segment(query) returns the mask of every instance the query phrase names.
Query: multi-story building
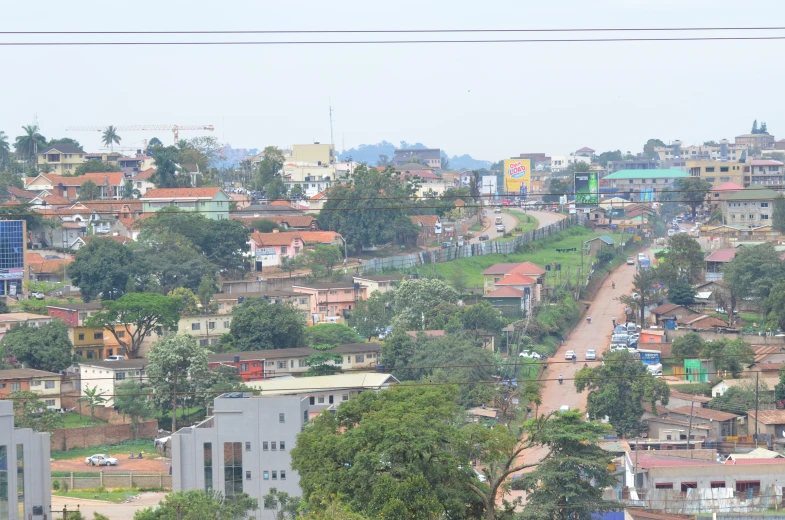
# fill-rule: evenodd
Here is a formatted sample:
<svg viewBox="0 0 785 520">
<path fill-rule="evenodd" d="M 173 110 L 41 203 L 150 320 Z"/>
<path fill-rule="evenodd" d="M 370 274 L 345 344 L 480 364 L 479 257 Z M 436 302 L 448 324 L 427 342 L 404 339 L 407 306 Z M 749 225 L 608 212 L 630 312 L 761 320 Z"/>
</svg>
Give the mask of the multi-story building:
<svg viewBox="0 0 785 520">
<path fill-rule="evenodd" d="M 126 178 L 134 177 L 144 171 L 150 168 L 153 168 L 155 164 L 154 159 L 150 156 L 140 154 L 134 157 L 121 157 L 117 159 L 117 163 Z"/>
<path fill-rule="evenodd" d="M 280 232 L 276 231 L 269 233 L 255 232 L 250 234 L 248 242 L 250 249 L 249 254 L 255 259 L 254 266 L 254 271 L 262 271 L 264 267 L 281 265 L 282 260 L 286 258 L 298 258 L 308 247 L 312 248 L 319 244 L 326 245 L 342 245 L 343 241 L 341 235 L 333 231 L 302 231 Z"/>
<path fill-rule="evenodd" d="M 483 271 L 484 283 L 484 294 L 487 294 L 501 287 L 510 285 L 510 277 L 514 276 L 513 281 L 518 280 L 518 285 L 525 286 L 536 285 L 532 297 L 535 302 L 541 300 L 541 289 L 545 283 L 544 279 L 547 274 L 545 269 L 531 262 L 527 261 L 522 263 L 503 263 L 495 264 Z"/>
<path fill-rule="evenodd" d="M 756 160 L 752 159 L 744 170 L 744 187 L 755 185 L 770 187 L 774 189 L 781 189 L 783 186 L 783 163 L 775 160 Z"/>
<path fill-rule="evenodd" d="M 5 334 L 14 327 L 19 325 L 37 327 L 50 323 L 53 319 L 50 317 L 32 313 L 20 312 L 10 313 L 0 314 L 0 339 L 2 339 Z"/>
<path fill-rule="evenodd" d="M 117 166 L 118 160 L 122 155 L 118 152 L 98 152 L 94 153 L 90 152 L 85 152 L 85 161 L 98 161 L 115 165 Z"/>
<path fill-rule="evenodd" d="M 263 498 L 273 488 L 298 497 L 301 493 L 298 474 L 291 468 L 290 451 L 295 445 L 296 437 L 310 420 L 311 411 L 308 397 L 296 395 L 274 396 L 256 396 L 240 393 L 228 393 L 214 399 L 214 415 L 199 424 L 181 429 L 172 436 L 172 470 L 174 491 L 199 490 L 208 493 L 219 490 L 228 501 L 242 492 L 258 500 L 261 507 L 248 518 L 275 520 L 274 510 L 262 508 Z"/>
<path fill-rule="evenodd" d="M 685 178 L 689 175 L 682 170 L 672 169 L 644 169 L 640 170 L 619 170 L 604 177 L 603 181 L 608 187 L 616 189 L 618 194 L 626 194 L 632 200 L 648 201 L 658 200 L 658 194 L 670 188 L 677 179 Z"/>
<path fill-rule="evenodd" d="M 362 275 L 353 277 L 354 282 L 363 287 L 367 296 L 369 296 L 374 292 L 385 293 L 394 290 L 404 277 L 401 275 Z"/>
<path fill-rule="evenodd" d="M 28 428 L 15 428 L 13 405 L 12 401 L 0 401 L 0 519 L 11 520 L 45 519 L 51 512 L 50 434 L 36 432 Z"/>
<path fill-rule="evenodd" d="M 759 150 L 764 150 L 774 148 L 775 141 L 775 137 L 769 134 L 743 134 L 735 137 L 735 142 L 737 146 L 743 146 L 750 150 L 758 149 Z"/>
<path fill-rule="evenodd" d="M 570 154 L 568 155 L 552 155 L 550 163 L 550 168 L 552 172 L 560 172 L 566 170 L 571 166 L 580 162 L 591 163 L 591 158 L 583 155 Z"/>
<path fill-rule="evenodd" d="M 61 408 L 61 375 L 50 372 L 26 368 L 20 368 L 18 369 L 0 370 L 0 399 L 4 399 L 11 393 L 17 391 L 27 391 L 36 393 L 49 409 L 57 409 Z"/>
<path fill-rule="evenodd" d="M 419 163 L 435 169 L 441 169 L 441 149 L 429 149 L 423 148 L 421 149 L 396 149 L 393 158 L 393 166 L 402 166 L 411 163 Z"/>
<path fill-rule="evenodd" d="M 65 322 L 68 327 L 83 327 L 85 320 L 94 314 L 102 310 L 102 306 L 100 302 L 76 303 L 58 302 L 58 303 L 47 306 L 47 313 L 49 317 L 57 318 Z"/>
<path fill-rule="evenodd" d="M 49 166 L 51 173 L 61 175 L 65 173 L 73 173 L 78 166 L 86 162 L 85 153 L 81 148 L 72 144 L 64 143 L 59 143 L 48 147 L 37 153 L 37 163 L 39 167 Z"/>
<path fill-rule="evenodd" d="M 110 331 L 100 327 L 85 327 L 85 320 L 102 309 L 100 302 L 91 302 L 89 303 L 59 303 L 47 306 L 48 316 L 64 321 L 68 327 L 69 336 L 74 346 L 73 355 L 80 360 L 91 361 L 100 361 L 109 356 L 126 354 L 125 350 Z M 129 335 L 132 329 L 130 324 L 125 331 L 118 331 L 118 335 L 122 341 Z"/>
<path fill-rule="evenodd" d="M 309 368 L 305 360 L 314 353 L 325 352 L 306 347 L 296 348 L 224 353 L 210 355 L 208 361 L 211 368 L 221 365 L 231 366 L 235 368 L 242 379 L 246 381 L 291 375 L 303 375 Z M 340 363 L 333 363 L 343 370 L 375 370 L 381 350 L 380 344 L 370 342 L 339 345 L 330 350 L 330 353 L 341 355 L 342 359 Z"/>
<path fill-rule="evenodd" d="M 306 284 L 298 283 L 293 286 L 293 291 L 310 295 L 311 312 L 311 322 L 315 324 L 321 322 L 340 322 L 347 317 L 354 308 L 357 300 L 365 298 L 364 289 L 358 284 L 351 282 L 334 282 L 332 283 L 316 283 Z"/>
<path fill-rule="evenodd" d="M 312 144 L 298 144 L 292 145 L 291 153 L 286 158 L 286 163 L 291 163 L 307 165 L 314 165 L 321 166 L 334 164 L 336 155 L 334 144 L 324 144 L 317 142 Z"/>
<path fill-rule="evenodd" d="M 779 193 L 775 191 L 756 184 L 740 191 L 735 191 L 726 195 L 721 203 L 722 212 L 725 223 L 729 225 L 738 225 L 751 227 L 762 226 L 771 226 L 774 202 Z"/>
<path fill-rule="evenodd" d="M 192 336 L 198 340 L 200 346 L 206 347 L 217 344 L 219 337 L 224 334 L 230 332 L 231 319 L 231 315 L 226 314 L 220 315 L 207 315 L 183 316 L 178 323 L 177 333 Z"/>
<path fill-rule="evenodd" d="M 99 191 L 97 199 L 104 200 L 117 200 L 123 198 L 125 178 L 121 172 L 99 172 L 70 177 L 53 174 L 41 174 L 34 178 L 28 179 L 25 186 L 26 190 L 39 192 L 44 191 L 54 195 L 74 201 L 79 197 L 83 184 L 91 182 L 97 186 Z"/>
<path fill-rule="evenodd" d="M 183 211 L 195 212 L 201 214 L 210 219 L 221 220 L 228 220 L 230 198 L 220 187 L 203 187 L 199 188 L 162 188 L 149 190 L 141 197 L 144 213 L 154 213 L 165 207 L 176 207 Z"/>
<path fill-rule="evenodd" d="M 243 303 L 250 298 L 262 298 L 273 304 L 280 303 L 287 303 L 293 306 L 303 318 L 306 322 L 310 323 L 311 299 L 312 295 L 308 294 L 291 291 L 268 291 L 264 292 L 226 293 L 214 294 L 212 300 L 218 305 L 217 314 L 222 315 L 231 313 L 234 307 Z"/>
<path fill-rule="evenodd" d="M 650 157 L 639 154 L 635 159 L 627 159 L 619 161 L 608 161 L 606 168 L 609 174 L 622 170 L 652 170 L 661 168 L 658 160 Z"/>
<path fill-rule="evenodd" d="M 87 361 L 79 363 L 79 373 L 82 396 L 86 395 L 84 391 L 96 389 L 106 397 L 105 407 L 113 406 L 113 396 L 118 385 L 127 380 L 135 380 L 141 383 L 147 382 L 146 367 L 148 362 L 145 358 L 115 361 Z"/>
<path fill-rule="evenodd" d="M 741 163 L 710 160 L 686 160 L 687 171 L 691 177 L 699 177 L 703 180 L 712 184 L 713 188 L 721 185 L 729 182 L 742 185 L 744 181 L 744 173 L 745 165 Z"/>
<path fill-rule="evenodd" d="M 706 145 L 694 145 L 684 146 L 680 140 L 675 140 L 669 145 L 661 147 L 655 147 L 654 150 L 658 155 L 659 159 L 663 161 L 677 159 L 684 159 L 694 161 L 727 161 L 736 162 L 742 160 L 746 157 L 747 146 L 731 144 L 726 139 L 722 139 L 719 143 Z"/>
<path fill-rule="evenodd" d="M 25 253 L 27 246 L 27 229 L 25 220 L 0 220 L 0 297 L 18 295 L 22 293 L 23 282 L 27 281 L 27 273 Z"/>
</svg>

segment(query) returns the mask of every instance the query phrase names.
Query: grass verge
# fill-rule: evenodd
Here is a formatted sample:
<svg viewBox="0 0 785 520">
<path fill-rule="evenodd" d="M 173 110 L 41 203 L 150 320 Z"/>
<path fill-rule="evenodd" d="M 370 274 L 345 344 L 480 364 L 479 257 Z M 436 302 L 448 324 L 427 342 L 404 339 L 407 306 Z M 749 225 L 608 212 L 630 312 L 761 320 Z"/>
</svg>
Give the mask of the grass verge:
<svg viewBox="0 0 785 520">
<path fill-rule="evenodd" d="M 149 439 L 137 439 L 110 446 L 105 445 L 87 448 L 77 448 L 66 451 L 52 451 L 50 455 L 53 460 L 65 460 L 80 457 L 88 457 L 94 454 L 104 453 L 114 457 L 121 461 L 123 457 L 133 453 L 137 454 L 144 450 L 146 458 L 157 456 L 155 449 L 154 442 Z"/>
<path fill-rule="evenodd" d="M 140 491 L 133 489 L 125 489 L 108 491 L 96 489 L 95 489 L 61 491 L 52 491 L 52 495 L 77 499 L 99 500 L 114 503 L 121 503 L 132 496 L 138 495 Z"/>
</svg>

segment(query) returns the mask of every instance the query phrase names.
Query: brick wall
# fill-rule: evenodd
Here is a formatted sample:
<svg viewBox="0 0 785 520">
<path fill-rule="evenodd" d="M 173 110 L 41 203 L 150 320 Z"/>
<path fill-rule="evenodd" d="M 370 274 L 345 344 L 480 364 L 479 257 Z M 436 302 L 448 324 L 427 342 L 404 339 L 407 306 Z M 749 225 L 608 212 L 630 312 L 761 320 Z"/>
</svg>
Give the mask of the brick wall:
<svg viewBox="0 0 785 520">
<path fill-rule="evenodd" d="M 84 448 L 105 445 L 117 444 L 135 438 L 130 424 L 110 424 L 78 428 L 60 429 L 54 431 L 50 437 L 50 451 L 62 451 L 77 448 Z M 138 426 L 136 438 L 147 439 L 153 439 L 158 434 L 158 420 L 152 419 L 139 424 Z"/>
<path fill-rule="evenodd" d="M 98 419 L 114 424 L 128 424 L 130 420 L 118 412 L 112 407 L 96 406 L 94 412 L 94 416 Z M 77 401 L 79 397 L 78 393 L 71 393 L 67 395 L 65 394 L 61 395 L 62 408 L 74 408 L 74 411 L 86 417 L 91 417 L 90 407 L 86 403 Z"/>
</svg>

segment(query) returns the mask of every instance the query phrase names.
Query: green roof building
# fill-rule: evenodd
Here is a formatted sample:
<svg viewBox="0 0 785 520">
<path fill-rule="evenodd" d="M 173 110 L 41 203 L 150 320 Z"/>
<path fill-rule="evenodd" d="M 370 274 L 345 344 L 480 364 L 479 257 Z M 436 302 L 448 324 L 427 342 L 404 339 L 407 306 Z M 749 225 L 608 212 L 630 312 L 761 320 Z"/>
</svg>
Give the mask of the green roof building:
<svg viewBox="0 0 785 520">
<path fill-rule="evenodd" d="M 728 194 L 722 201 L 722 210 L 724 221 L 728 226 L 740 226 L 746 228 L 764 226 L 770 226 L 772 222 L 774 201 L 778 195 L 777 191 L 758 185 L 754 185 L 744 189 Z"/>
<path fill-rule="evenodd" d="M 616 188 L 619 194 L 627 194 L 632 201 L 650 202 L 658 199 L 658 193 L 668 189 L 677 179 L 689 177 L 685 171 L 674 169 L 631 169 L 629 170 L 620 170 L 606 176 L 602 180 L 606 188 Z"/>
</svg>

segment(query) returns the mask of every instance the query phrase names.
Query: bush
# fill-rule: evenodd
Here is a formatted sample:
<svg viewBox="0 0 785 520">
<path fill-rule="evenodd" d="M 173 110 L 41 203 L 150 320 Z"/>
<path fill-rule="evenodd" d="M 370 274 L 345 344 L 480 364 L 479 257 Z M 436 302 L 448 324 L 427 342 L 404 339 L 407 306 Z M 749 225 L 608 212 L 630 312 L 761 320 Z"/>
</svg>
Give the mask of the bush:
<svg viewBox="0 0 785 520">
<path fill-rule="evenodd" d="M 62 490 L 62 491 L 67 493 L 69 489 L 69 485 L 68 481 L 64 480 L 61 480 L 60 483 L 60 487 Z"/>
<path fill-rule="evenodd" d="M 56 480 L 52 482 L 52 488 L 55 492 L 56 491 L 60 490 L 60 481 L 59 481 Z"/>
<path fill-rule="evenodd" d="M 700 395 L 708 397 L 711 397 L 711 391 L 712 385 L 708 383 L 695 383 L 693 384 L 686 384 L 670 385 L 671 390 L 693 395 Z"/>
</svg>

